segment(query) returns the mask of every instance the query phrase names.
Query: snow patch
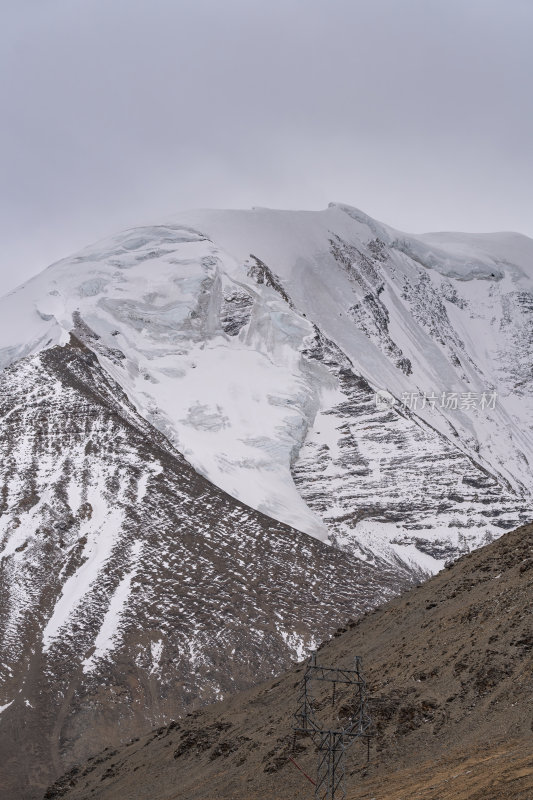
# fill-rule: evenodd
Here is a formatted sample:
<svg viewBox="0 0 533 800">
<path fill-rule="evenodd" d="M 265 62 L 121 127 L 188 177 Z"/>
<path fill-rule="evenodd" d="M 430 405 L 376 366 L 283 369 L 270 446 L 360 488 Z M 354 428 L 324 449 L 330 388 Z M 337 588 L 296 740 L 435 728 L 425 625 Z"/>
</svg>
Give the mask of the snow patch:
<svg viewBox="0 0 533 800">
<path fill-rule="evenodd" d="M 133 543 L 131 558 L 133 566 L 123 577 L 111 598 L 101 626 L 94 643 L 94 652 L 81 663 L 84 673 L 91 672 L 95 668 L 97 661 L 105 656 L 114 648 L 119 631 L 121 617 L 128 601 L 130 594 L 132 581 L 137 573 L 139 556 L 142 549 L 142 542 L 138 540 Z"/>
<path fill-rule="evenodd" d="M 11 701 L 3 705 L 0 705 L 0 714 L 5 710 L 11 706 L 13 704 L 14 700 Z"/>
<path fill-rule="evenodd" d="M 93 510 L 92 519 L 83 521 L 80 527 L 80 537 L 86 537 L 87 541 L 82 554 L 82 564 L 64 584 L 61 596 L 56 603 L 51 616 L 43 632 L 43 651 L 47 652 L 63 627 L 75 612 L 112 552 L 123 522 L 123 512 L 115 508 L 111 510 L 101 501 L 106 487 L 101 480 L 100 486 L 92 488 L 91 497 Z"/>
</svg>

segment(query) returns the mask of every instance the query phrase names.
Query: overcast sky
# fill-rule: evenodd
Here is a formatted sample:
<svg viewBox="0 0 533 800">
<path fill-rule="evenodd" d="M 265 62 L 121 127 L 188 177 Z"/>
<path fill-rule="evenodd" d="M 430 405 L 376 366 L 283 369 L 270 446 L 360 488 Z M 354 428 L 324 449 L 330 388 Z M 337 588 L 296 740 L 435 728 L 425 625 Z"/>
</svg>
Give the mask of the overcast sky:
<svg viewBox="0 0 533 800">
<path fill-rule="evenodd" d="M 1 0 L 0 63 L 1 124 L 0 129 L 0 290 L 5 291 L 53 261 L 121 228 L 153 221 L 187 208 L 262 206 L 317 209 L 334 200 L 351 204 L 402 230 L 518 230 L 533 237 L 533 0 L 143 0 Z"/>
</svg>

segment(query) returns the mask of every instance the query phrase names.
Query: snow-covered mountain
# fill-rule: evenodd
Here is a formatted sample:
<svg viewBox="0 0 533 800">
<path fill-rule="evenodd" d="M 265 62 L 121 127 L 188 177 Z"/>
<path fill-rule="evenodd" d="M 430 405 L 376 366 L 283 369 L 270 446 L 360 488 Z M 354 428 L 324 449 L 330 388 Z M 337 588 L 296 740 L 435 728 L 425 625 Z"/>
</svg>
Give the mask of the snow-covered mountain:
<svg viewBox="0 0 533 800">
<path fill-rule="evenodd" d="M 533 478 L 533 241 L 519 234 L 434 234 L 419 236 L 403 235 L 350 207 L 334 205 L 322 212 L 222 211 L 182 214 L 178 222 L 128 231 L 55 265 L 1 301 L 0 364 L 66 341 L 74 327 L 143 418 L 155 426 L 202 475 L 247 505 L 325 541 L 332 540 L 369 559 L 377 555 L 434 571 L 451 555 L 481 543 L 529 517 Z M 376 404 L 375 390 L 385 390 L 393 405 Z"/>
<path fill-rule="evenodd" d="M 256 211 L 191 212 L 164 224 L 127 231 L 56 264 L 0 300 L 0 626 L 0 730 L 6 784 L 29 799 L 68 765 L 92 752 L 169 720 L 184 710 L 275 673 L 350 616 L 371 607 L 458 555 L 531 518 L 533 479 L 533 241 L 520 235 L 401 234 L 349 207 L 334 205 L 322 212 Z"/>
</svg>

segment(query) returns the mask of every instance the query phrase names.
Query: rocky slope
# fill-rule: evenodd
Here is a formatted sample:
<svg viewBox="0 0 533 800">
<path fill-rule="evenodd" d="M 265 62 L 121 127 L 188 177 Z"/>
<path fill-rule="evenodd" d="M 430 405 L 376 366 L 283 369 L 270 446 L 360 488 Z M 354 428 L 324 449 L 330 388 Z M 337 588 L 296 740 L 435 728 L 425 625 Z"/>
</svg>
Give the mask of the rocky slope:
<svg viewBox="0 0 533 800">
<path fill-rule="evenodd" d="M 373 731 L 368 765 L 364 746 L 348 751 L 348 797 L 352 800 L 416 798 L 422 800 L 461 798 L 472 800 L 527 800 L 533 791 L 532 728 L 533 631 L 530 608 L 533 595 L 533 525 L 528 525 L 463 558 L 431 580 L 340 629 L 334 639 L 319 648 L 316 660 L 323 665 L 350 667 L 356 654 L 362 655 L 369 686 Z M 291 729 L 303 664 L 277 679 L 163 727 L 121 749 L 109 749 L 74 769 L 46 793 L 47 800 L 115 800 L 118 796 L 131 800 L 171 800 L 186 797 L 192 800 L 276 800 L 311 797 L 313 789 L 288 756 L 313 777 L 317 756 L 307 739 L 298 738 L 293 751 Z M 338 686 L 335 706 L 331 706 L 331 688 L 315 690 L 316 706 L 337 725 L 349 709 L 348 694 Z"/>
<path fill-rule="evenodd" d="M 375 605 L 410 580 L 404 570 L 384 564 L 370 565 L 271 519 L 233 499 L 196 473 L 165 437 L 142 419 L 83 342 L 73 336 L 71 343 L 16 362 L 0 375 L 0 413 L 3 423 L 0 451 L 1 496 L 0 575 L 0 784 L 2 797 L 39 798 L 47 784 L 65 768 L 110 743 L 115 745 L 203 704 L 266 678 L 300 656 L 333 627 L 335 619 Z"/>
</svg>

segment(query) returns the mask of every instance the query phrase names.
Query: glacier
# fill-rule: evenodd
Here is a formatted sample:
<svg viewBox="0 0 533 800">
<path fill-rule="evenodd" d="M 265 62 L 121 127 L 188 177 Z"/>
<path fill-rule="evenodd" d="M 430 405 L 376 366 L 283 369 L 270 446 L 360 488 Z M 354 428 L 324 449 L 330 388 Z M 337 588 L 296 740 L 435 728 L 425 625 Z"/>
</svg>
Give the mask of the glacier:
<svg viewBox="0 0 533 800">
<path fill-rule="evenodd" d="M 371 560 L 376 556 L 434 573 L 452 556 L 476 546 L 529 518 L 533 485 L 533 414 L 531 354 L 533 349 L 533 241 L 518 234 L 404 234 L 347 205 L 333 204 L 322 212 L 300 212 L 267 210 L 190 212 L 165 223 L 126 231 L 57 263 L 1 300 L 0 364 L 5 365 L 46 348 L 67 343 L 70 332 L 76 331 L 142 416 L 164 434 L 200 474 L 237 499 L 279 521 Z M 405 394 L 436 395 L 452 392 L 460 396 L 496 393 L 495 409 L 424 407 L 411 411 L 400 403 Z M 376 391 L 385 390 L 397 401 L 386 412 L 373 406 Z"/>
</svg>

